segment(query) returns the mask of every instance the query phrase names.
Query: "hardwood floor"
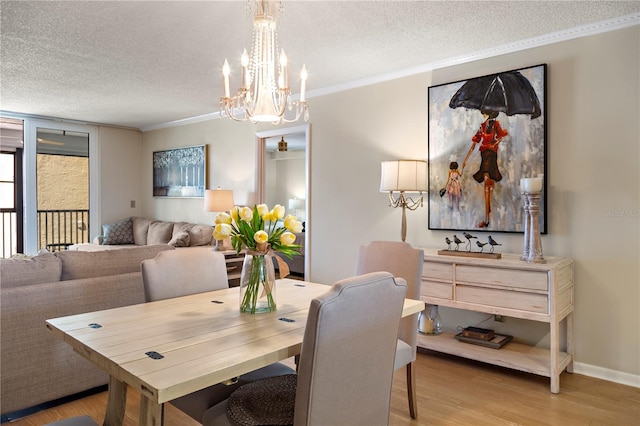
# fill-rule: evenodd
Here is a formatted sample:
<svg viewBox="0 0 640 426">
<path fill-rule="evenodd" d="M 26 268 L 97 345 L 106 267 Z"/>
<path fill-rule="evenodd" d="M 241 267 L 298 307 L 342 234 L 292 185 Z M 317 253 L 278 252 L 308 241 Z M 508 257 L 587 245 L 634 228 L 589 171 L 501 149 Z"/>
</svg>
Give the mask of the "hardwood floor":
<svg viewBox="0 0 640 426">
<path fill-rule="evenodd" d="M 549 378 L 528 374 L 432 352 L 418 353 L 417 366 L 417 387 L 419 418 L 413 421 L 408 414 L 404 368 L 394 376 L 390 426 L 445 425 L 561 425 L 565 426 L 584 425 L 596 426 L 605 425 L 640 425 L 640 389 L 575 374 L 563 373 L 561 377 L 561 392 L 556 395 L 549 393 Z M 101 424 L 106 406 L 106 391 L 16 420 L 9 425 L 16 426 L 38 426 L 60 419 L 86 414 Z M 165 409 L 165 426 L 190 426 L 199 424 L 168 403 Z M 139 395 L 130 389 L 124 426 L 137 426 Z"/>
</svg>

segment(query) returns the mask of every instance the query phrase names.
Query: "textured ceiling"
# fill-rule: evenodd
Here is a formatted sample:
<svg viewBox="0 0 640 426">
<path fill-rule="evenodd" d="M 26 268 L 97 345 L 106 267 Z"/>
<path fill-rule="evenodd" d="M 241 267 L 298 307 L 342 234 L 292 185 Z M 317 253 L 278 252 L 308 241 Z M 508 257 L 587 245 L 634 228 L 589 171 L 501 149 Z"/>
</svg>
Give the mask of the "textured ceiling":
<svg viewBox="0 0 640 426">
<path fill-rule="evenodd" d="M 70 2 L 2 0 L 0 4 L 1 25 L 0 110 L 140 128 L 217 112 L 221 89 L 221 65 L 227 57 L 236 73 L 232 77 L 232 90 L 237 85 L 239 57 L 244 47 L 250 48 L 251 24 L 244 1 L 90 1 Z M 481 52 L 496 51 L 507 45 L 622 17 L 624 22 L 640 23 L 640 1 L 285 1 L 283 14 L 279 23 L 279 44 L 287 51 L 294 93 L 299 92 L 295 77 L 304 62 L 309 70 L 309 96 L 389 74 L 431 65 L 446 64 Z"/>
</svg>

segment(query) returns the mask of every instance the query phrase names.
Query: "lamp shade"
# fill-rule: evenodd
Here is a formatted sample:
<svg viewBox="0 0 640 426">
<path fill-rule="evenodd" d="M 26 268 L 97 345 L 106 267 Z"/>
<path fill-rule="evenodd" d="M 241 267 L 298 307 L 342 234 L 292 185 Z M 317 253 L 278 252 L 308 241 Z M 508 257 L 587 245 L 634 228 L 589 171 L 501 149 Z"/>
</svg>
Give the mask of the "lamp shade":
<svg viewBox="0 0 640 426">
<path fill-rule="evenodd" d="M 385 161 L 381 162 L 381 169 L 380 192 L 400 191 L 409 192 L 427 192 L 427 162 L 419 160 L 397 160 L 395 161 Z"/>
<path fill-rule="evenodd" d="M 219 188 L 214 190 L 206 190 L 204 197 L 204 211 L 219 212 L 229 211 L 234 208 L 233 192 L 230 190 L 223 190 Z"/>
</svg>

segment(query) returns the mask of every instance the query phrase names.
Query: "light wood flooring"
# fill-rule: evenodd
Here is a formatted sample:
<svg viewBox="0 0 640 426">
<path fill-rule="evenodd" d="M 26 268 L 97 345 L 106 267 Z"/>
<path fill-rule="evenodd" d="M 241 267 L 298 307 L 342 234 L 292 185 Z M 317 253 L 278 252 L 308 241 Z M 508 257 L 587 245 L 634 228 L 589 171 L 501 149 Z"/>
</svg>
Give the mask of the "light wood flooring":
<svg viewBox="0 0 640 426">
<path fill-rule="evenodd" d="M 640 389 L 575 374 L 563 373 L 561 377 L 561 392 L 556 395 L 549 393 L 549 378 L 528 374 L 432 352 L 418 353 L 417 366 L 417 387 L 419 418 L 413 421 L 409 416 L 406 395 L 404 368 L 395 374 L 393 386 L 390 426 L 442 425 L 560 425 L 564 426 L 585 425 L 595 426 L 608 425 L 640 425 Z M 101 425 L 106 405 L 106 391 L 28 416 L 9 424 L 13 426 L 38 426 L 64 418 L 88 414 Z M 199 424 L 168 403 L 165 409 L 165 426 L 190 426 Z M 135 391 L 129 390 L 124 426 L 136 426 L 139 406 L 139 396 Z"/>
</svg>

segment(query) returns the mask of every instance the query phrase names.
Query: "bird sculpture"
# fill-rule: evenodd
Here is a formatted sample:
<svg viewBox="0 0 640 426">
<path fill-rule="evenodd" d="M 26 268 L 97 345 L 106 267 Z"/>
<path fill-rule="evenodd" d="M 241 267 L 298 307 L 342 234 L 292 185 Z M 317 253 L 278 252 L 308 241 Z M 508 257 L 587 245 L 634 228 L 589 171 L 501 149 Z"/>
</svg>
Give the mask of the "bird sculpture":
<svg viewBox="0 0 640 426">
<path fill-rule="evenodd" d="M 484 249 L 484 246 L 488 243 L 479 242 L 481 241 L 476 241 L 476 245 L 481 249 L 480 252 L 482 253 Z"/>
<path fill-rule="evenodd" d="M 458 238 L 457 235 L 454 234 L 454 241 L 456 245 L 455 251 L 456 249 L 456 252 L 459 248 L 459 244 L 463 243 L 463 241 Z"/>
<path fill-rule="evenodd" d="M 499 246 L 503 245 L 501 244 L 496 241 L 490 236 L 488 236 L 488 242 L 491 246 L 491 253 L 495 252 L 494 251 L 495 246 Z"/>
<path fill-rule="evenodd" d="M 449 238 L 450 237 L 445 237 L 445 241 L 447 244 L 447 250 L 451 250 L 451 246 L 452 242 Z"/>
<path fill-rule="evenodd" d="M 463 232 L 464 237 L 467 239 L 467 243 L 465 247 L 466 247 L 467 251 L 471 251 L 471 239 L 478 238 L 466 232 Z"/>
</svg>

